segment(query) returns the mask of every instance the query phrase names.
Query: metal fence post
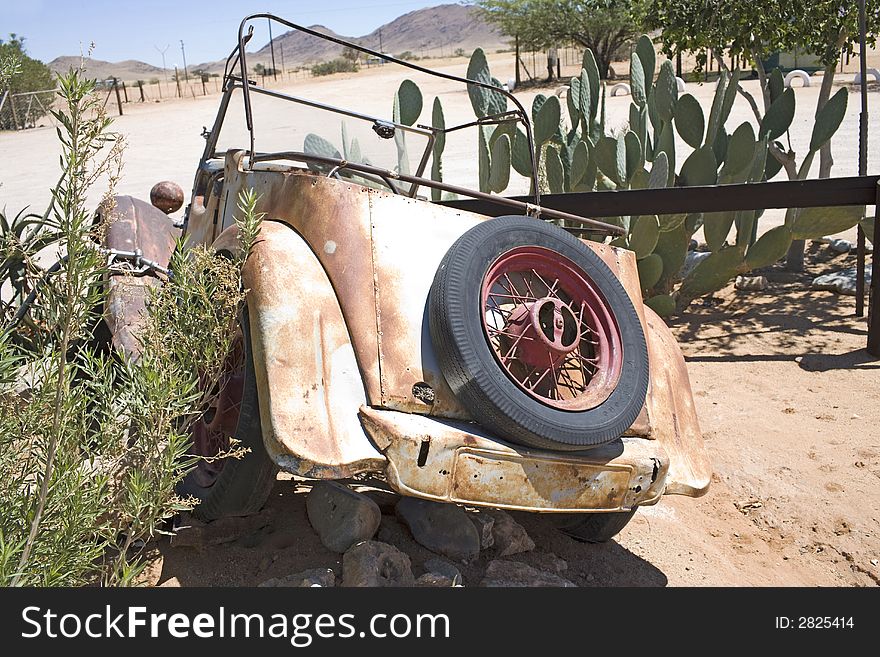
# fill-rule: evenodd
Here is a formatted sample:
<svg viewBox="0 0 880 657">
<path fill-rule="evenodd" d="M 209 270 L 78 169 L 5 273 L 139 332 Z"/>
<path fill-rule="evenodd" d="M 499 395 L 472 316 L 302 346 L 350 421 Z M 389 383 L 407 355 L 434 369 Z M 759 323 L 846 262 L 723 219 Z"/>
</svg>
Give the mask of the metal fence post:
<svg viewBox="0 0 880 657">
<path fill-rule="evenodd" d="M 866 53 L 866 27 L 865 0 L 859 0 L 859 38 L 860 52 L 859 56 L 860 78 L 860 97 L 861 105 L 859 117 L 859 148 L 858 171 L 859 176 L 867 176 L 868 109 L 867 102 Z M 857 228 L 857 258 L 856 281 L 856 304 L 855 313 L 857 317 L 864 317 L 865 277 L 864 273 L 865 263 L 865 234 L 860 224 Z"/>
<path fill-rule="evenodd" d="M 875 215 L 872 240 L 874 247 L 872 261 L 868 316 L 868 328 L 867 351 L 871 355 L 880 357 L 880 258 L 878 258 L 878 244 L 880 244 L 880 199 L 880 181 L 876 186 Z"/>
</svg>

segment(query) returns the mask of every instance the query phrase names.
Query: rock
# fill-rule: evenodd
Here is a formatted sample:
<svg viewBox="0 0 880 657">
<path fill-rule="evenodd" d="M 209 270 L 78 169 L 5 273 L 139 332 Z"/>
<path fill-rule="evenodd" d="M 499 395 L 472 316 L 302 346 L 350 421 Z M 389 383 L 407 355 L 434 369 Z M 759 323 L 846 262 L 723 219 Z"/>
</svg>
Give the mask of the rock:
<svg viewBox="0 0 880 657">
<path fill-rule="evenodd" d="M 710 256 L 712 252 L 704 251 L 688 251 L 686 258 L 679 275 L 683 278 L 687 276 L 698 264 Z"/>
<path fill-rule="evenodd" d="M 840 254 L 848 253 L 855 247 L 852 243 L 847 240 L 841 239 L 831 239 L 828 245 L 829 249 L 834 252 Z"/>
<path fill-rule="evenodd" d="M 480 537 L 480 543 L 481 549 L 488 549 L 494 545 L 493 529 L 494 525 L 494 518 L 489 514 L 485 512 L 468 514 L 470 518 L 477 530 Z"/>
<path fill-rule="evenodd" d="M 524 528 L 507 513 L 500 510 L 493 510 L 488 512 L 494 517 L 493 532 L 494 546 L 497 556 L 502 557 L 530 551 L 535 548 L 535 543 L 529 536 Z"/>
<path fill-rule="evenodd" d="M 367 540 L 348 549 L 343 556 L 343 574 L 342 585 L 348 587 L 380 587 L 413 586 L 415 582 L 409 557 L 393 546 L 377 541 Z"/>
<path fill-rule="evenodd" d="M 448 588 L 456 586 L 460 586 L 460 581 L 457 582 L 446 577 L 435 573 L 425 573 L 418 578 L 415 583 L 415 586 L 420 587 L 431 587 Z"/>
<path fill-rule="evenodd" d="M 505 560 L 493 560 L 488 565 L 484 578 L 480 583 L 480 587 L 575 587 L 576 585 L 568 580 L 551 573 L 538 570 L 522 563 Z"/>
<path fill-rule="evenodd" d="M 186 512 L 180 514 L 175 523 L 175 533 L 171 536 L 170 543 L 172 547 L 193 547 L 198 549 L 235 541 L 243 537 L 258 531 L 271 523 L 274 518 L 274 510 L 264 509 L 255 514 L 242 517 L 228 517 L 209 522 L 202 522 Z"/>
<path fill-rule="evenodd" d="M 425 561 L 423 566 L 426 571 L 426 575 L 434 575 L 440 578 L 444 578 L 450 581 L 450 585 L 460 585 L 462 582 L 462 576 L 458 568 L 453 564 L 443 559 L 435 557 Z"/>
<path fill-rule="evenodd" d="M 334 571 L 328 568 L 314 568 L 298 573 L 282 577 L 274 578 L 265 581 L 258 585 L 260 587 L 333 587 L 336 581 L 336 577 Z"/>
<path fill-rule="evenodd" d="M 448 504 L 404 496 L 396 506 L 397 515 L 407 526 L 417 542 L 432 551 L 457 560 L 468 561 L 478 556 L 480 549 L 480 537 L 476 528 L 464 510 L 453 504 Z"/>
<path fill-rule="evenodd" d="M 547 553 L 543 553 L 537 554 L 534 556 L 536 567 L 542 570 L 554 572 L 558 574 L 567 570 L 568 568 L 568 563 L 557 555 L 551 552 Z"/>
<path fill-rule="evenodd" d="M 823 275 L 815 278 L 812 282 L 811 287 L 818 290 L 828 290 L 851 296 L 856 296 L 856 268 L 854 267 L 848 269 Z M 869 266 L 865 266 L 865 290 L 867 291 L 871 283 L 871 270 Z"/>
<path fill-rule="evenodd" d="M 309 522 L 318 535 L 323 545 L 334 552 L 343 553 L 357 543 L 372 538 L 378 528 L 381 518 L 381 513 L 376 503 L 365 495 L 358 493 L 343 485 L 332 481 L 322 481 L 315 485 L 307 496 L 306 505 Z"/>
<path fill-rule="evenodd" d="M 395 516 L 383 515 L 376 537 L 379 541 L 393 545 L 399 548 L 406 548 L 407 544 L 412 542 L 412 538 L 410 533 L 403 523 L 398 520 Z"/>
<path fill-rule="evenodd" d="M 766 289 L 768 285 L 768 279 L 764 276 L 737 276 L 735 282 L 735 288 L 739 290 L 748 291 L 760 291 Z"/>
</svg>

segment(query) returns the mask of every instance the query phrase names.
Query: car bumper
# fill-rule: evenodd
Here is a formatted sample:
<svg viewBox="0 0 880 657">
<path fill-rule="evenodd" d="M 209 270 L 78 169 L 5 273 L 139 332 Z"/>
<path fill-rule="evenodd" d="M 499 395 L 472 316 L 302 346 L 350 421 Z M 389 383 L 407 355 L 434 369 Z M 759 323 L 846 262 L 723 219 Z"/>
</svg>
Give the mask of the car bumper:
<svg viewBox="0 0 880 657">
<path fill-rule="evenodd" d="M 390 485 L 401 494 L 445 502 L 538 512 L 613 512 L 656 503 L 665 490 L 669 460 L 660 442 L 636 437 L 624 437 L 607 445 L 586 451 L 561 453 L 532 450 L 509 444 L 487 434 L 477 425 L 394 411 L 364 407 L 359 410 L 362 424 L 373 442 L 386 459 L 385 474 Z"/>
</svg>

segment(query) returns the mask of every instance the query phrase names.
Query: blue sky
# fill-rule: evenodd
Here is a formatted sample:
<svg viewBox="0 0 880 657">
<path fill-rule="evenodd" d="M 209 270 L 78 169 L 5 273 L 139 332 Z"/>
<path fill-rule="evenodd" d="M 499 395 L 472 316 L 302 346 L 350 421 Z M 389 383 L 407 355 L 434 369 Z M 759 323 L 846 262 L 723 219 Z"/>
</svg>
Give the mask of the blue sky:
<svg viewBox="0 0 880 657">
<path fill-rule="evenodd" d="M 61 55 L 77 55 L 95 42 L 94 58 L 110 61 L 135 59 L 162 66 L 162 57 L 158 51 L 168 46 L 165 56 L 167 66 L 182 65 L 180 41 L 184 40 L 187 65 L 224 58 L 233 47 L 239 22 L 246 14 L 270 12 L 304 25 L 322 24 L 345 36 L 361 36 L 407 12 L 457 0 L 388 0 L 225 0 L 0 0 L 0 38 L 6 39 L 9 33 L 23 34 L 28 55 L 47 62 Z M 253 43 L 263 46 L 269 39 L 265 28 L 255 34 Z"/>
</svg>

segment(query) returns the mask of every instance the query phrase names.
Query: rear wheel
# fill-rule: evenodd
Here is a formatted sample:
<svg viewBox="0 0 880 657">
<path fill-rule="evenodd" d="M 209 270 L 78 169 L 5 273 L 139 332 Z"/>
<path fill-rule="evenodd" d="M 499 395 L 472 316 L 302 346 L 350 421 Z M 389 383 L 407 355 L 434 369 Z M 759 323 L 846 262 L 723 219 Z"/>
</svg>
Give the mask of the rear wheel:
<svg viewBox="0 0 880 657">
<path fill-rule="evenodd" d="M 219 390 L 211 406 L 192 427 L 192 454 L 203 457 L 181 484 L 181 493 L 193 496 L 201 500 L 192 513 L 201 520 L 212 520 L 228 516 L 244 516 L 259 511 L 265 503 L 273 486 L 278 469 L 267 453 L 263 444 L 247 309 L 240 318 L 240 328 L 234 340 L 220 379 Z M 240 446 L 250 450 L 240 459 L 231 457 L 210 460 L 215 456 L 229 449 L 231 435 L 240 442 Z"/>
<path fill-rule="evenodd" d="M 636 512 L 636 507 L 629 511 L 604 513 L 564 514 L 556 518 L 557 528 L 564 533 L 581 542 L 598 543 L 606 542 L 618 534 L 629 522 Z"/>
</svg>

